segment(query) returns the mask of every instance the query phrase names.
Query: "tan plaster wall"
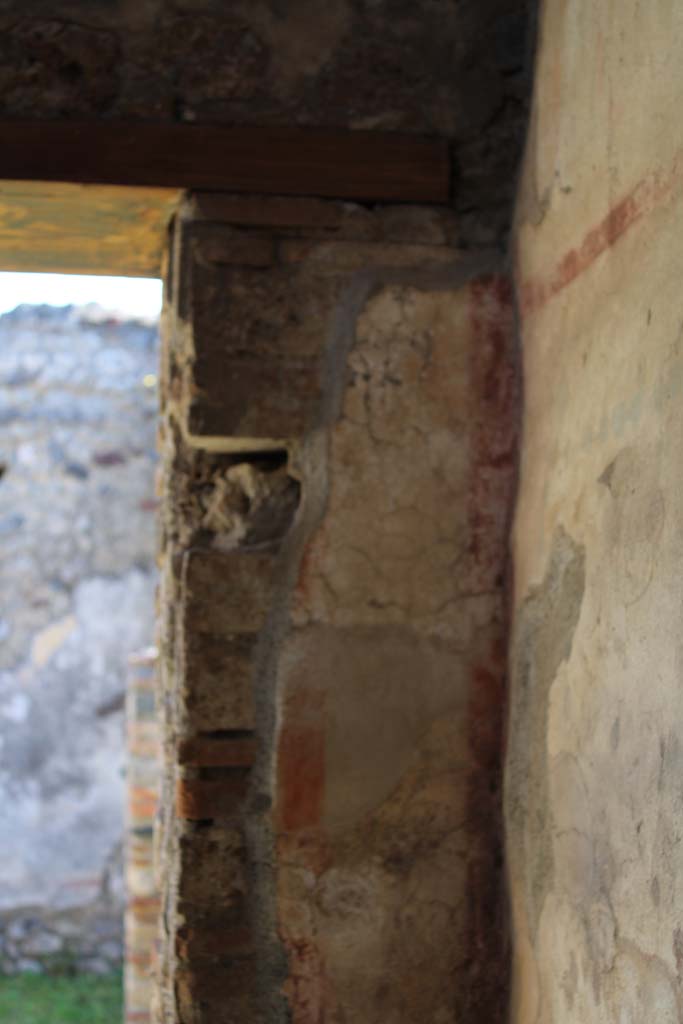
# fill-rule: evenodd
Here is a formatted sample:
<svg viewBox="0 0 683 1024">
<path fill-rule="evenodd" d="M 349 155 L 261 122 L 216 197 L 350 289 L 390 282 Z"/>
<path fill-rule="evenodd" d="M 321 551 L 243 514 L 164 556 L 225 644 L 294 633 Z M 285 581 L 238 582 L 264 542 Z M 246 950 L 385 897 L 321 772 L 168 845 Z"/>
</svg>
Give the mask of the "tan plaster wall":
<svg viewBox="0 0 683 1024">
<path fill-rule="evenodd" d="M 515 266 L 520 298 L 525 397 L 520 490 L 513 539 L 515 570 L 511 713 L 506 790 L 507 835 L 515 949 L 513 1019 L 516 1024 L 683 1020 L 683 883 L 679 855 L 683 827 L 680 636 L 683 492 L 680 453 L 683 373 L 681 216 L 683 8 L 675 0 L 603 2 L 547 0 L 542 11 L 535 102 L 518 214 Z"/>
<path fill-rule="evenodd" d="M 505 280 L 494 276 L 441 289 L 431 284 L 376 283 L 358 312 L 353 343 L 336 371 L 342 390 L 337 418 L 329 425 L 326 499 L 322 518 L 305 546 L 291 600 L 289 633 L 278 658 L 278 721 L 276 772 L 277 921 L 290 969 L 284 988 L 295 1024 L 396 1022 L 502 1020 L 506 991 L 505 933 L 500 895 L 498 762 L 504 694 L 505 615 L 501 583 L 505 554 L 505 530 L 514 454 L 510 294 Z"/>
</svg>

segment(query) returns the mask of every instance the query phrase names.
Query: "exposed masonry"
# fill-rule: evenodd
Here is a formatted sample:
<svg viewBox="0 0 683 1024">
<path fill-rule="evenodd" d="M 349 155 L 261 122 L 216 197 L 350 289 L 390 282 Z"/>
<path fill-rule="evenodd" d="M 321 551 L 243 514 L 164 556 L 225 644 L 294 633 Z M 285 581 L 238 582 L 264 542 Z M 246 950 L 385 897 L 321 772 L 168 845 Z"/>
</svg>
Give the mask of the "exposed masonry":
<svg viewBox="0 0 683 1024">
<path fill-rule="evenodd" d="M 465 261 L 454 248 L 454 223 L 449 211 L 356 207 L 330 202 L 199 196 L 187 199 L 174 226 L 163 330 L 161 608 L 161 698 L 166 746 L 160 844 L 163 914 L 153 1020 L 167 1024 L 352 1021 L 385 1019 L 502 1020 L 507 978 L 500 865 L 499 751 L 503 705 L 505 616 L 502 594 L 507 512 L 514 468 L 514 398 L 509 287 L 484 257 Z M 425 956 L 430 970 L 415 986 Z"/>
<path fill-rule="evenodd" d="M 0 111 L 5 118 L 92 118 L 220 124 L 328 126 L 358 130 L 408 131 L 452 140 L 457 178 L 454 194 L 461 234 L 471 246 L 500 243 L 508 229 L 526 118 L 529 83 L 526 40 L 532 5 L 526 0 L 436 0 L 426 5 L 397 0 L 351 3 L 347 0 L 290 4 L 268 0 L 248 0 L 228 5 L 150 0 L 126 7 L 80 0 L 57 0 L 39 10 L 19 0 L 5 0 L 0 11 Z"/>
<path fill-rule="evenodd" d="M 158 881 L 154 868 L 154 822 L 158 812 L 160 772 L 160 738 L 155 692 L 156 648 L 148 648 L 130 657 L 126 693 L 126 736 L 127 740 L 125 876 L 126 880 L 124 992 L 125 996 L 125 1024 L 149 1024 L 153 983 L 153 959 L 155 955 L 159 913 Z"/>
</svg>

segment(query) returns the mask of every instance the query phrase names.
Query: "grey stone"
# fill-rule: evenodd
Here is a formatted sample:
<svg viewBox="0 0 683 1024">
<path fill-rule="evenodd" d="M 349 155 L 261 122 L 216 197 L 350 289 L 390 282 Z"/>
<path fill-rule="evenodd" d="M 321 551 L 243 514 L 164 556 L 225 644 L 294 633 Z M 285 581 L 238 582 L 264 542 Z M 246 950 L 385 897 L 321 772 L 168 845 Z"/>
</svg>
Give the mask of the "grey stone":
<svg viewBox="0 0 683 1024">
<path fill-rule="evenodd" d="M 35 960 L 22 957 L 16 961 L 15 966 L 17 973 L 28 973 L 37 974 L 42 972 L 43 966 L 40 961 Z"/>
<path fill-rule="evenodd" d="M 123 710 L 100 714 L 124 688 L 127 656 L 153 640 L 154 550 L 154 492 L 156 396 L 141 383 L 146 374 L 157 374 L 155 327 L 103 320 L 96 309 L 21 307 L 0 320 L 0 462 L 6 468 L 0 479 L 0 891 L 0 971 L 41 969 L 62 959 L 105 974 L 120 960 L 122 946 Z"/>
<path fill-rule="evenodd" d="M 62 940 L 59 935 L 46 931 L 42 931 L 30 936 L 24 943 L 22 949 L 23 953 L 35 957 L 40 957 L 59 952 L 62 948 Z"/>
</svg>

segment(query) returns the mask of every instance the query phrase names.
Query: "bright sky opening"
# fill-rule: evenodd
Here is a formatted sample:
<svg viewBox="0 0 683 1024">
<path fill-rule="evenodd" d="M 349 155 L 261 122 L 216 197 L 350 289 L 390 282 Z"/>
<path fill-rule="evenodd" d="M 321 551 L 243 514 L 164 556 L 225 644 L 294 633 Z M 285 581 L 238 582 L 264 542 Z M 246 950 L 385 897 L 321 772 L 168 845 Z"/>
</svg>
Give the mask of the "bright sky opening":
<svg viewBox="0 0 683 1024">
<path fill-rule="evenodd" d="M 155 318 L 160 313 L 162 298 L 162 282 L 156 279 L 97 276 L 1 272 L 0 277 L 0 316 L 22 304 L 62 306 L 69 305 L 83 305 L 94 302 L 107 311 L 126 317 Z"/>
</svg>

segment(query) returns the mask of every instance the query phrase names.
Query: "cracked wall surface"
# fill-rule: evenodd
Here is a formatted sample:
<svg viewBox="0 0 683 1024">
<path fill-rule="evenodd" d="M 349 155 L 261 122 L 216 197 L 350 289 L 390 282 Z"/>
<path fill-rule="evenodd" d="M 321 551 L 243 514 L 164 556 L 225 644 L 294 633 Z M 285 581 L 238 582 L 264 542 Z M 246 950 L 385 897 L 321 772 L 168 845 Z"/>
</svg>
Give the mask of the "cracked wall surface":
<svg viewBox="0 0 683 1024">
<path fill-rule="evenodd" d="M 510 284 L 490 258 L 470 258 L 454 249 L 450 211 L 353 207 L 345 203 L 189 196 L 175 224 L 166 313 L 163 392 L 162 689 L 166 719 L 165 820 L 160 846 L 165 893 L 156 1020 L 170 1022 L 331 1022 L 503 1021 L 507 989 L 507 945 L 502 881 L 500 759 L 505 699 L 505 604 L 506 530 L 515 468 L 516 397 Z"/>
<path fill-rule="evenodd" d="M 515 585 L 510 734 L 506 784 L 507 837 L 515 951 L 512 1018 L 516 1024 L 559 1024 L 682 1020 L 681 829 L 681 506 L 680 434 L 683 361 L 680 285 L 681 150 L 679 45 L 683 39 L 683 12 L 676 2 L 602 4 L 546 0 L 541 21 L 536 93 L 516 230 L 516 267 L 520 304 L 525 394 L 520 492 L 514 531 Z"/>
</svg>

